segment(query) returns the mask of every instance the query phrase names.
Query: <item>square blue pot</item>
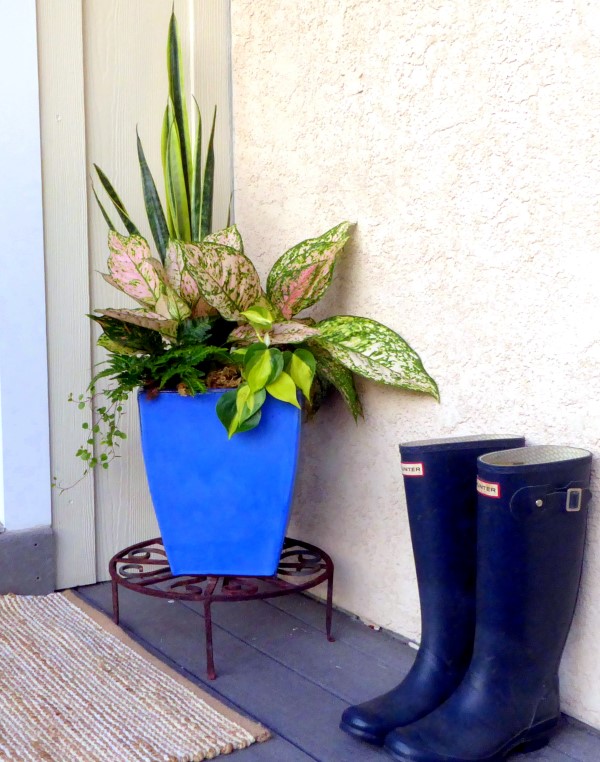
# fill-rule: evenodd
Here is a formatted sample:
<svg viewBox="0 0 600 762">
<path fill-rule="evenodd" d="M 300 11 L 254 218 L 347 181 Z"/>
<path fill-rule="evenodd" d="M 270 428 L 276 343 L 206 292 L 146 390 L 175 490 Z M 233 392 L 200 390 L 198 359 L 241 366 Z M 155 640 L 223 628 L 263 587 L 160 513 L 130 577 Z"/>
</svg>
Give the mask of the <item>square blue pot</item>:
<svg viewBox="0 0 600 762">
<path fill-rule="evenodd" d="M 142 391 L 138 394 L 143 454 L 150 491 L 168 560 L 174 574 L 270 576 L 276 572 L 290 514 L 298 455 L 301 418 L 299 409 L 268 396 L 262 410 L 262 418 L 258 427 L 228 439 L 226 430 L 216 415 L 216 403 L 225 390 L 210 390 L 194 397 L 183 397 L 175 392 L 162 392 L 154 399 L 148 399 Z"/>
</svg>

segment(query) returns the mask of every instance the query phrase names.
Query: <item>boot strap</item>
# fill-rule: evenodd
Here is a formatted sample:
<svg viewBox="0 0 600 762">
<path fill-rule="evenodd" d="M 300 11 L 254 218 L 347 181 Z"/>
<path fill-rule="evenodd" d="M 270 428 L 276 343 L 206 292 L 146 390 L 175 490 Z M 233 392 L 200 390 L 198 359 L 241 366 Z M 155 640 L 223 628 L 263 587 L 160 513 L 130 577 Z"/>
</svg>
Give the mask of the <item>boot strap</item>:
<svg viewBox="0 0 600 762">
<path fill-rule="evenodd" d="M 557 490 L 551 485 L 535 485 L 519 489 L 513 495 L 510 502 L 510 509 L 515 515 L 520 516 L 535 514 L 541 514 L 549 510 L 573 513 L 579 512 L 586 507 L 591 498 L 591 492 L 583 482 L 573 482 L 563 488 Z"/>
</svg>

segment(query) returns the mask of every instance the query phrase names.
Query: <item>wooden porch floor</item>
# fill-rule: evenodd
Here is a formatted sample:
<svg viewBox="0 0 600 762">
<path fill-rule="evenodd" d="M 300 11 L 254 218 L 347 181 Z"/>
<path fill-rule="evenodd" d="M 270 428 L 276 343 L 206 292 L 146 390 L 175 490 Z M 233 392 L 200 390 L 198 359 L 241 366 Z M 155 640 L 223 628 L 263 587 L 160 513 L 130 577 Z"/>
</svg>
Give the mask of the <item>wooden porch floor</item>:
<svg viewBox="0 0 600 762">
<path fill-rule="evenodd" d="M 383 762 L 390 759 L 384 751 L 356 742 L 338 729 L 339 716 L 348 704 L 360 702 L 389 689 L 408 671 L 416 654 L 413 650 L 388 634 L 374 631 L 348 616 L 335 611 L 333 633 L 337 642 L 328 644 L 324 632 L 324 606 L 304 595 L 265 601 L 213 604 L 215 658 L 218 677 L 214 682 L 206 680 L 202 612 L 198 604 L 184 604 L 142 596 L 121 588 L 121 625 L 150 651 L 224 702 L 265 725 L 273 734 L 273 739 L 235 753 L 235 762 Z M 549 746 L 538 752 L 512 757 L 517 762 L 600 762 L 600 735 L 567 719 Z M 109 582 L 80 588 L 76 591 L 94 606 L 111 613 L 111 591 Z"/>
</svg>

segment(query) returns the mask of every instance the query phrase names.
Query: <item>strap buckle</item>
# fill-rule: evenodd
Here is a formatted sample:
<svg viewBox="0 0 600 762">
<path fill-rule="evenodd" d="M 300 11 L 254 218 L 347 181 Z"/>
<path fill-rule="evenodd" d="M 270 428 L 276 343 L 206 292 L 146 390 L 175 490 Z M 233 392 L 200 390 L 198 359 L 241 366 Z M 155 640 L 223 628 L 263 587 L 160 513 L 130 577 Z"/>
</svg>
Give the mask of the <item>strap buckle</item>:
<svg viewBox="0 0 600 762">
<path fill-rule="evenodd" d="M 583 492 L 583 488 L 568 488 L 566 494 L 566 512 L 579 512 L 581 509 Z"/>
</svg>

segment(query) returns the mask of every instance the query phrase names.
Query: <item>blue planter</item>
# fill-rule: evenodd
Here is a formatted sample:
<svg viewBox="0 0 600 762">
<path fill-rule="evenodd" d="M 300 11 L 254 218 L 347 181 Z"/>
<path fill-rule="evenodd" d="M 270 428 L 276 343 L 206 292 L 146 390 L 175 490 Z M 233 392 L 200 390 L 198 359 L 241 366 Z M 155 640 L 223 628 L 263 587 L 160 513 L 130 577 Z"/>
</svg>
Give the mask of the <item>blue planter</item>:
<svg viewBox="0 0 600 762">
<path fill-rule="evenodd" d="M 185 398 L 174 392 L 161 392 L 156 399 L 148 400 L 143 392 L 138 394 L 143 454 L 150 491 L 168 559 L 174 574 L 240 575 L 267 576 L 274 574 L 277 568 L 290 512 L 299 446 L 300 412 L 297 408 L 269 397 L 264 405 L 261 422 L 256 429 L 227 438 L 227 433 L 216 414 L 216 404 L 223 390 L 210 390 L 203 394 Z"/>
</svg>

